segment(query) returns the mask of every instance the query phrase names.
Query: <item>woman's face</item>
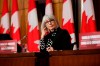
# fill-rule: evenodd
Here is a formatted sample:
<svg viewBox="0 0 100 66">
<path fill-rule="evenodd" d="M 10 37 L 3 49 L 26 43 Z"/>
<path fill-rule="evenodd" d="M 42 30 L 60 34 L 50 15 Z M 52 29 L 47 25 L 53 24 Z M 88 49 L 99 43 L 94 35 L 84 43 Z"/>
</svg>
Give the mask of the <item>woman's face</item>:
<svg viewBox="0 0 100 66">
<path fill-rule="evenodd" d="M 50 20 L 47 20 L 49 21 L 45 22 L 46 27 L 50 30 L 52 30 L 56 28 L 57 26 L 57 24 L 54 19 Z"/>
</svg>

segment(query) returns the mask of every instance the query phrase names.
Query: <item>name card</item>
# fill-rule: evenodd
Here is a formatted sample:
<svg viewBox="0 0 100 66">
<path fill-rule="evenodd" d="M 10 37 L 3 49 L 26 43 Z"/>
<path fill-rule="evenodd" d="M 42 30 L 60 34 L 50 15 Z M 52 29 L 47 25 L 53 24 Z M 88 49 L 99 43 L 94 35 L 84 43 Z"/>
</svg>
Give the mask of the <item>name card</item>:
<svg viewBox="0 0 100 66">
<path fill-rule="evenodd" d="M 1 40 L 0 43 L 0 53 L 16 53 L 17 51 L 17 41 L 13 40 Z"/>
<path fill-rule="evenodd" d="M 79 36 L 79 48 L 80 50 L 87 49 L 100 49 L 100 32 L 93 32 L 89 33 L 80 33 Z"/>
</svg>

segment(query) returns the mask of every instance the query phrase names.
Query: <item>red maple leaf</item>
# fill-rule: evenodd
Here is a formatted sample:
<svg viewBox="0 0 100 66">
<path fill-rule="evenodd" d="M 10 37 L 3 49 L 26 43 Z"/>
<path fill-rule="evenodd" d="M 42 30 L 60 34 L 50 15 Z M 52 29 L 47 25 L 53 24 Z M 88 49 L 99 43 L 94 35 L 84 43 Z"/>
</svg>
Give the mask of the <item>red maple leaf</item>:
<svg viewBox="0 0 100 66">
<path fill-rule="evenodd" d="M 82 33 L 86 33 L 88 31 L 87 24 L 87 18 L 85 10 L 82 14 L 82 18 L 81 31 Z"/>
<path fill-rule="evenodd" d="M 0 33 L 3 34 L 5 29 L 5 27 L 4 29 L 1 25 L 0 29 Z M 9 28 L 8 31 L 7 29 L 5 33 L 8 34 L 9 34 Z"/>
<path fill-rule="evenodd" d="M 30 52 L 34 52 L 32 51 L 36 52 L 40 51 L 39 50 L 38 46 L 40 46 L 34 42 L 38 40 L 39 40 L 39 34 L 37 33 L 39 33 L 37 29 L 37 27 L 35 27 L 30 33 L 29 31 L 31 27 L 29 24 L 28 29 L 28 49 Z"/>
<path fill-rule="evenodd" d="M 95 20 L 93 20 L 93 15 L 89 18 L 88 23 L 88 32 L 95 32 L 96 31 L 96 27 Z"/>
<path fill-rule="evenodd" d="M 72 33 L 74 33 L 74 26 L 73 21 L 72 23 L 70 18 L 67 23 L 66 21 L 66 23 L 63 27 L 63 29 L 69 30 L 67 31 L 71 34 Z"/>
<path fill-rule="evenodd" d="M 20 39 L 20 32 L 19 34 L 20 28 L 17 29 L 15 33 L 14 32 L 15 27 L 12 25 L 10 29 L 11 31 L 11 35 L 12 39 L 19 41 Z"/>
<path fill-rule="evenodd" d="M 1 25 L 0 29 L 0 33 L 3 33 L 4 31 L 4 29 Z"/>
</svg>

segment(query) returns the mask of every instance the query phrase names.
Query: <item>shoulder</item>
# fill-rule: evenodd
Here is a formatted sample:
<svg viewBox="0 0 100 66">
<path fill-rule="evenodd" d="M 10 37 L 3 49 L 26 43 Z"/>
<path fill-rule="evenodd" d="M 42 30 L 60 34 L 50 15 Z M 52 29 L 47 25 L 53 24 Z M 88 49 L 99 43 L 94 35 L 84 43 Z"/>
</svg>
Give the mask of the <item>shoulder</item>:
<svg viewBox="0 0 100 66">
<path fill-rule="evenodd" d="M 69 32 L 67 30 L 60 28 L 60 32 L 64 33 L 65 34 L 69 34 Z"/>
<path fill-rule="evenodd" d="M 61 29 L 60 27 L 60 33 L 62 37 L 66 37 L 66 35 L 68 39 L 68 37 L 71 38 L 71 37 L 68 31 L 64 29 Z"/>
</svg>

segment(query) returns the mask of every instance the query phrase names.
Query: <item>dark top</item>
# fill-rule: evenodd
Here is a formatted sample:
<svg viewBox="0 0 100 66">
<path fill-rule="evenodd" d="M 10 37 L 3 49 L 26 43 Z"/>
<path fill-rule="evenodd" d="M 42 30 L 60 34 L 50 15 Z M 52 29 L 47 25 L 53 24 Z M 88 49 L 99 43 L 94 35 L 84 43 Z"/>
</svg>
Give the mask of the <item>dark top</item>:
<svg viewBox="0 0 100 66">
<path fill-rule="evenodd" d="M 56 29 L 52 32 L 51 32 L 42 39 L 40 41 L 41 45 L 40 46 L 40 50 L 41 52 L 45 52 L 47 47 L 51 46 L 55 49 L 53 50 L 68 50 L 72 49 L 71 44 L 71 38 L 67 30 L 64 30 L 59 27 Z"/>
</svg>

